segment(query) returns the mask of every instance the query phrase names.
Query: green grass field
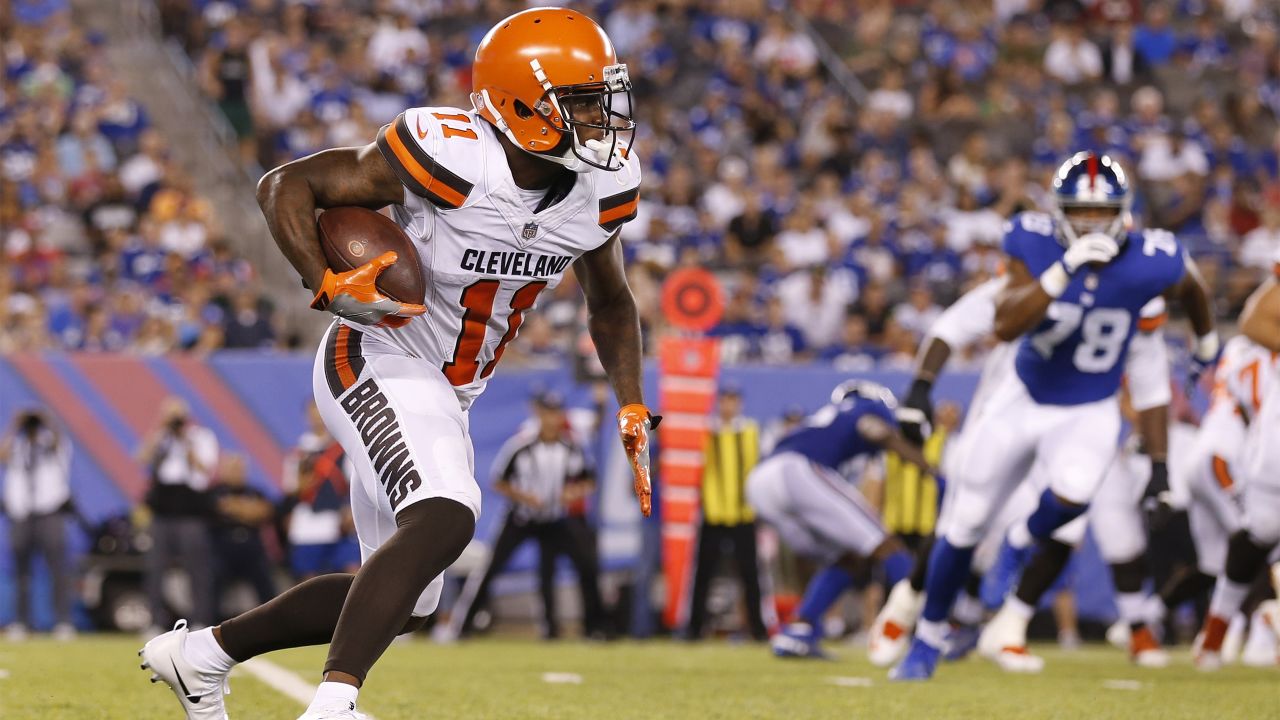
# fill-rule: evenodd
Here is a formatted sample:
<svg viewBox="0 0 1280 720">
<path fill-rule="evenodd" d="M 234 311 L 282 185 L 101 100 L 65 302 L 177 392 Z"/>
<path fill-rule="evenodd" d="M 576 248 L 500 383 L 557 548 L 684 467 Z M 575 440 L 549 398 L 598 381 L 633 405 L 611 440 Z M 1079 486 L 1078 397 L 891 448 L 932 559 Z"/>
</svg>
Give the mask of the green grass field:
<svg viewBox="0 0 1280 720">
<path fill-rule="evenodd" d="M 935 681 L 921 685 L 893 685 L 853 647 L 837 647 L 840 658 L 830 662 L 776 661 L 759 645 L 733 646 L 717 642 L 694 645 L 666 642 L 589 645 L 572 642 L 557 644 L 505 639 L 441 647 L 419 640 L 393 646 L 374 670 L 361 696 L 361 707 L 380 720 L 479 718 L 644 720 L 710 718 L 881 718 L 888 719 L 973 718 L 980 720 L 1064 718 L 1173 719 L 1280 718 L 1280 671 L 1232 666 L 1214 675 L 1197 674 L 1181 651 L 1173 667 L 1159 671 L 1133 668 L 1120 651 L 1095 645 L 1072 654 L 1044 648 L 1050 666 L 1041 676 L 1007 676 L 980 659 L 944 666 Z M 166 686 L 149 684 L 135 657 L 140 642 L 130 637 L 98 636 L 63 645 L 44 640 L 0 645 L 0 718 L 7 720 L 165 720 L 183 717 Z M 227 707 L 235 720 L 293 720 L 303 706 L 244 672 L 234 676 Z M 267 659 L 313 682 L 325 656 L 322 647 L 275 653 Z M 578 674 L 581 683 L 550 683 L 545 673 Z"/>
</svg>

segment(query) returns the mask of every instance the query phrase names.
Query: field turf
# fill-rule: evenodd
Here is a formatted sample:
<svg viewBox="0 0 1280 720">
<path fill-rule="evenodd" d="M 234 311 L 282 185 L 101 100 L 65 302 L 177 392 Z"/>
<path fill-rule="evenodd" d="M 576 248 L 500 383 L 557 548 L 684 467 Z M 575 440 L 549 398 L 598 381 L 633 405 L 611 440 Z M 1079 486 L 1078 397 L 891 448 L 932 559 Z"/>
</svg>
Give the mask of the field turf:
<svg viewBox="0 0 1280 720">
<path fill-rule="evenodd" d="M 865 718 L 886 719 L 970 718 L 981 720 L 1071 718 L 1137 720 L 1280 718 L 1280 670 L 1232 666 L 1212 676 L 1195 672 L 1181 648 L 1171 669 L 1145 670 L 1130 666 L 1122 652 L 1097 645 L 1070 654 L 1043 647 L 1049 666 L 1041 676 L 1009 676 L 977 658 L 943 667 L 931 684 L 893 685 L 852 646 L 831 646 L 840 655 L 835 661 L 778 661 L 768 656 L 766 647 L 715 642 L 693 645 L 669 642 L 598 644 L 547 644 L 530 640 L 488 639 L 443 648 L 422 640 L 394 645 L 374 670 L 361 695 L 361 707 L 379 720 L 479 718 L 640 720 L 722 718 Z M 92 636 L 64 645 L 45 640 L 0 645 L 0 718 L 7 720 L 177 720 L 183 716 L 166 686 L 149 684 L 137 663 L 138 639 L 120 636 Z M 303 705 L 243 671 L 233 677 L 228 707 L 234 720 L 293 720 Z M 325 657 L 322 647 L 274 653 L 267 659 L 313 683 Z"/>
</svg>

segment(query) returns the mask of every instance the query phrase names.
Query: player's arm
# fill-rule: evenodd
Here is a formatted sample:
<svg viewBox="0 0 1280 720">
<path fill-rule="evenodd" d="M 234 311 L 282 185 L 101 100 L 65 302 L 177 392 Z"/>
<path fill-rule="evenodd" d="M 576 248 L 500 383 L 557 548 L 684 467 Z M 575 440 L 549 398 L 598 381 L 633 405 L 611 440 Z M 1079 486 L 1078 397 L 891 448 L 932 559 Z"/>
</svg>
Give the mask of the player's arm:
<svg viewBox="0 0 1280 720">
<path fill-rule="evenodd" d="M 376 210 L 386 206 L 403 202 L 404 188 L 374 142 L 361 147 L 331 149 L 284 164 L 268 172 L 257 185 L 257 198 L 273 237 L 285 256 L 299 273 L 308 288 L 319 289 L 329 265 L 320 245 L 315 218 L 316 210 L 341 206 L 361 206 Z"/>
<path fill-rule="evenodd" d="M 1013 341 L 1042 322 L 1049 306 L 1066 287 L 1066 282 L 1061 283 L 1061 287 L 1056 294 L 1051 294 L 1044 284 L 1032 275 L 1023 261 L 1010 257 L 1007 263 L 1007 279 L 1005 289 L 996 297 L 995 335 L 1003 341 Z M 1056 263 L 1046 274 L 1057 268 Z"/>
<path fill-rule="evenodd" d="M 885 450 L 897 453 L 902 459 L 916 466 L 926 473 L 937 475 L 937 471 L 924 456 L 921 448 L 908 440 L 889 422 L 879 416 L 867 414 L 857 419 L 856 430 L 863 438 Z"/>
<path fill-rule="evenodd" d="M 659 421 L 644 404 L 642 389 L 642 348 L 639 313 L 626 277 L 619 234 L 615 233 L 604 245 L 585 254 L 574 263 L 574 271 L 585 294 L 588 312 L 588 330 L 600 360 L 621 408 L 617 416 L 620 435 L 633 470 L 635 489 L 643 515 L 648 516 L 651 512 L 648 433 Z"/>
<path fill-rule="evenodd" d="M 396 260 L 394 253 L 387 253 L 360 267 L 344 273 L 332 273 L 320 244 L 316 222 L 316 210 L 342 206 L 359 206 L 376 209 L 403 202 L 404 187 L 374 142 L 362 147 L 330 149 L 280 166 L 267 173 L 258 184 L 257 198 L 273 238 L 285 256 L 299 273 L 306 287 L 317 293 L 312 306 L 364 324 L 402 325 L 410 317 L 424 313 L 422 306 L 393 301 L 377 292 L 374 285 L 378 274 Z"/>
<path fill-rule="evenodd" d="M 1180 303 L 1186 313 L 1196 337 L 1192 355 L 1192 361 L 1189 380 L 1193 384 L 1206 369 L 1215 363 L 1221 352 L 1221 343 L 1215 328 L 1211 293 L 1207 286 L 1194 261 L 1188 256 L 1184 256 L 1185 271 L 1180 279 L 1167 290 L 1165 296 Z"/>
<path fill-rule="evenodd" d="M 1065 292 L 1075 274 L 1082 268 L 1091 263 L 1104 264 L 1111 261 L 1120 249 L 1115 239 L 1102 233 L 1090 233 L 1073 242 L 1058 260 L 1053 263 L 1037 277 L 1033 277 L 1026 265 L 1019 257 L 1007 257 L 1007 279 L 1005 288 L 996 298 L 995 333 L 1002 341 L 1011 341 L 1023 335 L 1042 321 L 1051 303 Z"/>
<path fill-rule="evenodd" d="M 1280 284 L 1274 276 L 1267 280 L 1252 293 L 1246 303 L 1240 319 L 1240 331 L 1252 341 L 1273 352 L 1280 352 Z"/>
</svg>

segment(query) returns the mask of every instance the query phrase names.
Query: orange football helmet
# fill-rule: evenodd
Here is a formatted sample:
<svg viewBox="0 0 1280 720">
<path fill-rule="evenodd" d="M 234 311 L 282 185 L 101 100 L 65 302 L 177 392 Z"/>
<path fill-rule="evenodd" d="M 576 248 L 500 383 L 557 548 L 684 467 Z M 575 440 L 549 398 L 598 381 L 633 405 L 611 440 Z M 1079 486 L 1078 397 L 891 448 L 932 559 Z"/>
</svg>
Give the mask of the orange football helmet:
<svg viewBox="0 0 1280 720">
<path fill-rule="evenodd" d="M 479 43 L 474 62 L 472 102 L 478 113 L 525 151 L 582 173 L 594 168 L 616 171 L 622 167 L 636 126 L 631 114 L 631 86 L 626 65 L 619 63 L 613 45 L 601 27 L 585 15 L 565 8 L 536 8 L 517 13 L 496 24 Z"/>
</svg>

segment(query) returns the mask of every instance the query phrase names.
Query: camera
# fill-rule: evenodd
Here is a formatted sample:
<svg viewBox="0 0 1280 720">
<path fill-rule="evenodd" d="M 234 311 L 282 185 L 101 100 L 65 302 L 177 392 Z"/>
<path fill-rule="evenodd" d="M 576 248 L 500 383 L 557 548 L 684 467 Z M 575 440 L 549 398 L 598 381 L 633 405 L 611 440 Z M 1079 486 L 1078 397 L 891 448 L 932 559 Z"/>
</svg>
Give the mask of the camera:
<svg viewBox="0 0 1280 720">
<path fill-rule="evenodd" d="M 25 411 L 18 416 L 17 424 L 21 432 L 29 436 L 35 435 L 44 425 L 44 420 L 41 414 L 37 411 Z"/>
</svg>

